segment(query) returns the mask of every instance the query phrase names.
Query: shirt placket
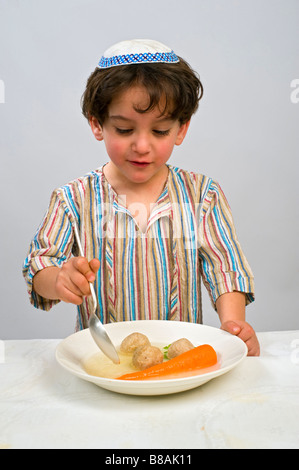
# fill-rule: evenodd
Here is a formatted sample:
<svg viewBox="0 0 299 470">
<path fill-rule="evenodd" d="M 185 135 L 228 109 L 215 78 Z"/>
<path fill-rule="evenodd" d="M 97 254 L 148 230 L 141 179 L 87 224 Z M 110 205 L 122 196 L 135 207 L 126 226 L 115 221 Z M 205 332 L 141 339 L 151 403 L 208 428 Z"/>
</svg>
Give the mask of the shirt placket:
<svg viewBox="0 0 299 470">
<path fill-rule="evenodd" d="M 117 295 L 121 295 L 119 287 L 116 280 L 116 269 L 118 269 L 116 265 L 115 238 L 123 232 L 127 217 L 135 222 L 135 236 L 139 238 L 139 242 L 141 243 L 143 256 L 145 256 L 146 248 L 145 249 L 147 237 L 154 236 L 155 230 L 155 226 L 161 218 L 165 218 L 164 226 L 172 227 L 172 210 L 170 201 L 168 196 L 168 192 L 166 188 L 152 209 L 145 232 L 141 231 L 129 210 L 120 203 L 116 194 L 112 194 L 111 203 L 111 209 L 108 222 L 106 236 L 107 234 L 106 251 L 106 265 L 108 276 L 108 291 L 109 315 L 110 321 L 117 321 L 117 315 L 116 310 L 117 304 L 123 304 L 117 300 Z M 170 299 L 165 299 L 169 304 L 170 317 L 174 316 L 177 309 L 177 271 L 176 264 L 174 261 L 174 272 L 168 274 L 171 280 Z M 175 245 L 173 248 L 172 229 L 170 227 L 168 235 L 169 239 L 167 243 L 171 243 L 173 255 L 176 256 L 176 250 Z M 148 307 L 145 302 L 146 308 L 142 314 L 146 319 L 148 316 Z M 145 297 L 148 298 L 148 293 L 145 291 Z M 145 279 L 144 286 L 148 285 Z"/>
</svg>

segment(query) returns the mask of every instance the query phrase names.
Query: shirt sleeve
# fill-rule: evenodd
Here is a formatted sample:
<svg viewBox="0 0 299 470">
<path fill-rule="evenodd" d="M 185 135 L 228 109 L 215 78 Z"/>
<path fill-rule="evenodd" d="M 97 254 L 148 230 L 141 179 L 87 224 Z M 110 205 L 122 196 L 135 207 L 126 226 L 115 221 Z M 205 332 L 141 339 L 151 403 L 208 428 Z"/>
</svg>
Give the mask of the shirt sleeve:
<svg viewBox="0 0 299 470">
<path fill-rule="evenodd" d="M 201 262 L 201 271 L 203 282 L 208 291 L 214 308 L 216 309 L 216 300 L 222 294 L 235 291 L 246 293 L 246 305 L 250 303 L 254 300 L 254 279 L 251 269 L 238 240 L 230 207 L 220 185 L 210 179 L 210 183 L 202 199 L 202 203 L 201 220 L 199 226 L 199 254 Z"/>
<path fill-rule="evenodd" d="M 72 224 L 68 212 L 59 197 L 59 193 L 54 191 L 51 198 L 48 210 L 33 239 L 31 242 L 28 254 L 23 265 L 23 273 L 26 283 L 30 301 L 32 305 L 43 310 L 49 310 L 60 300 L 52 300 L 43 298 L 33 290 L 33 277 L 39 271 L 45 268 L 54 266 L 59 267 L 70 258 L 72 254 L 73 239 Z"/>
</svg>

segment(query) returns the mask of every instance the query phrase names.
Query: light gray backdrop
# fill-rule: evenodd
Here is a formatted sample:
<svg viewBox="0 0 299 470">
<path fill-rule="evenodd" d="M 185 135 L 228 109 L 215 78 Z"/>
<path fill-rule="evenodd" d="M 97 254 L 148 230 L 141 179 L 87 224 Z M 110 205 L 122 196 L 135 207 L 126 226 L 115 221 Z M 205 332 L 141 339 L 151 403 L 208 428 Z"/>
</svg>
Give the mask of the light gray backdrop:
<svg viewBox="0 0 299 470">
<path fill-rule="evenodd" d="M 247 318 L 257 331 L 298 329 L 298 232 L 299 74 L 298 0 L 55 0 L 0 0 L 0 48 L 1 242 L 1 298 L 0 339 L 21 338 L 63 338 L 74 331 L 76 308 L 62 303 L 47 313 L 35 309 L 29 304 L 21 269 L 31 239 L 46 209 L 53 189 L 103 164 L 107 159 L 103 145 L 94 139 L 81 113 L 79 101 L 87 79 L 105 49 L 117 41 L 134 38 L 154 38 L 169 45 L 200 73 L 205 89 L 204 99 L 192 123 L 184 145 L 176 149 L 170 163 L 211 176 L 220 182 L 231 205 L 240 241 L 255 274 L 256 302 L 247 309 Z M 219 326 L 217 317 L 204 293 L 204 323 Z"/>
</svg>

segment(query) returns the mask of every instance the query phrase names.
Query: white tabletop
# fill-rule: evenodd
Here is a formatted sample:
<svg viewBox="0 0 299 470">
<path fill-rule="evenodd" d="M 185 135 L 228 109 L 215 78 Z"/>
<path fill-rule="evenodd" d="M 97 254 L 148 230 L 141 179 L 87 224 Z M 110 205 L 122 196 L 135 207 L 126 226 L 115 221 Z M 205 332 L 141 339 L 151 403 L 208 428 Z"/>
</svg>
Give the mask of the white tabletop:
<svg viewBox="0 0 299 470">
<path fill-rule="evenodd" d="M 257 358 L 246 357 L 235 369 L 193 390 L 172 395 L 145 397 L 118 394 L 102 389 L 91 383 L 81 380 L 62 368 L 55 360 L 55 349 L 60 340 L 12 340 L 0 342 L 0 448 L 69 448 L 136 449 L 262 448 L 299 448 L 299 331 L 265 332 L 258 334 L 261 345 L 261 356 Z"/>
</svg>

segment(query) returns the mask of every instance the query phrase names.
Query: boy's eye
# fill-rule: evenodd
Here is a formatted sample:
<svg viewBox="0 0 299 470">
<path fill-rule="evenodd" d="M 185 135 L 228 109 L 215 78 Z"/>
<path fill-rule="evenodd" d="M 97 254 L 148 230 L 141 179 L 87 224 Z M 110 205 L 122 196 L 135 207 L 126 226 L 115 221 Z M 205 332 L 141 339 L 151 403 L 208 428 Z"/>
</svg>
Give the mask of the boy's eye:
<svg viewBox="0 0 299 470">
<path fill-rule="evenodd" d="M 127 129 L 115 128 L 116 132 L 121 135 L 126 135 L 130 133 L 131 131 L 132 133 L 132 129 Z"/>
<path fill-rule="evenodd" d="M 155 130 L 153 131 L 156 135 L 161 136 L 165 136 L 169 135 L 170 131 L 170 129 L 166 129 L 168 130 Z"/>
<path fill-rule="evenodd" d="M 120 135 L 128 135 L 134 130 L 132 129 L 127 129 L 119 128 L 115 127 L 115 131 Z M 158 136 L 165 136 L 169 135 L 171 129 L 163 130 L 154 129 L 153 132 L 155 134 Z"/>
</svg>

